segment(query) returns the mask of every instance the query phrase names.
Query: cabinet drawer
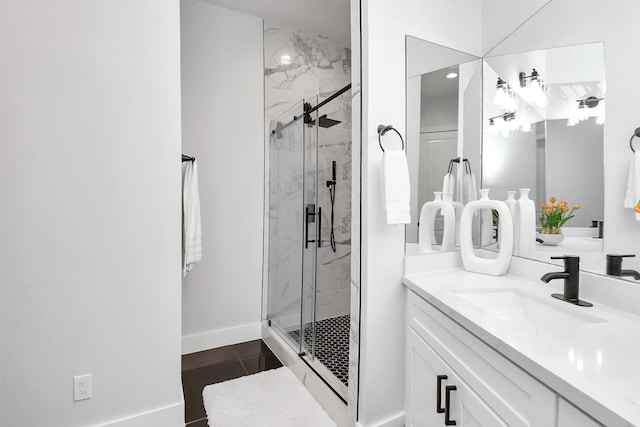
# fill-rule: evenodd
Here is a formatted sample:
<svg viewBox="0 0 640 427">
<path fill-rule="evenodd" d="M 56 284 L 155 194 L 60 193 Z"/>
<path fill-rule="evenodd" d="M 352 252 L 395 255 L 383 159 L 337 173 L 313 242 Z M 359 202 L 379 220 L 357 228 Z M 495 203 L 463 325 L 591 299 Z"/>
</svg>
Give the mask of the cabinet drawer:
<svg viewBox="0 0 640 427">
<path fill-rule="evenodd" d="M 514 427 L 518 426 L 547 427 L 555 425 L 556 394 L 553 392 L 456 323 L 414 293 L 408 292 L 407 323 L 442 359 L 446 360 L 451 369 L 504 420 L 507 425 Z"/>
</svg>

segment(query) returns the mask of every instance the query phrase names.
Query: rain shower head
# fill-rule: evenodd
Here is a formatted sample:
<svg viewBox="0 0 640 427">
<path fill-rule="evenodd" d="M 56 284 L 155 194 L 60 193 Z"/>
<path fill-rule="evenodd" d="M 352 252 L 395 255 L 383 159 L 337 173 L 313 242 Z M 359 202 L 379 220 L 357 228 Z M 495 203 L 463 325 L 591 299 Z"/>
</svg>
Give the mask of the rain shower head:
<svg viewBox="0 0 640 427">
<path fill-rule="evenodd" d="M 326 114 L 324 114 L 318 118 L 318 125 L 323 128 L 328 128 L 336 125 L 340 123 L 341 123 L 341 121 L 329 118 L 328 118 Z M 315 120 L 310 122 L 311 125 L 315 125 Z"/>
</svg>

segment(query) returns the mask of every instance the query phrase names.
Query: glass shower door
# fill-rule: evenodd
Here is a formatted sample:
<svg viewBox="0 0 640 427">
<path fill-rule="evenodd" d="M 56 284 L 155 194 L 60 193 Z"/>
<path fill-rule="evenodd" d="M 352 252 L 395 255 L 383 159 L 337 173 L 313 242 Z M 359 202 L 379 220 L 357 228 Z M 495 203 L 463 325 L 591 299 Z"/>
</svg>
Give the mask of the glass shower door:
<svg viewBox="0 0 640 427">
<path fill-rule="evenodd" d="M 317 96 L 297 104 L 271 123 L 269 145 L 268 233 L 267 274 L 267 317 L 271 326 L 334 391 L 345 400 L 347 385 L 325 365 L 329 360 L 335 370 L 333 351 L 339 351 L 342 341 L 335 329 L 342 331 L 342 323 L 333 321 L 341 316 L 328 318 L 325 302 L 325 312 L 318 313 L 319 253 L 332 249 L 329 242 L 323 242 L 322 233 L 323 216 L 325 226 L 332 224 L 326 220 L 331 211 L 325 212 L 319 205 L 320 200 L 327 207 L 327 201 L 319 197 L 319 191 L 329 191 L 325 180 L 320 186 L 319 167 L 322 163 L 319 153 L 327 157 L 327 147 L 319 147 L 319 127 L 330 127 L 336 123 L 319 114 L 318 110 L 308 113 L 312 106 L 318 106 Z M 327 274 L 327 263 L 336 258 L 324 255 L 324 265 L 325 279 L 334 277 Z M 332 168 L 325 166 L 321 173 L 326 174 Z M 343 350 L 345 361 L 349 350 Z M 330 229 L 323 234 L 329 239 Z M 323 193 L 326 200 L 329 193 Z"/>
<path fill-rule="evenodd" d="M 303 184 L 305 211 L 305 242 L 303 252 L 301 322 L 304 332 L 304 338 L 301 343 L 300 353 L 313 359 L 315 348 L 316 293 L 317 248 L 321 246 L 321 235 L 322 213 L 318 203 L 318 165 L 317 161 L 318 157 L 317 130 L 317 111 L 305 115 L 303 134 L 304 138 L 303 144 L 304 150 L 304 180 Z M 317 97 L 304 101 L 307 109 L 317 103 Z"/>
<path fill-rule="evenodd" d="M 295 115 L 300 115 L 304 103 L 300 102 L 271 123 L 269 143 L 269 191 L 268 220 L 269 234 L 267 259 L 268 265 L 268 282 L 267 317 L 272 327 L 288 340 L 292 340 L 300 346 L 300 332 L 301 282 L 303 265 L 302 256 L 302 241 L 304 236 L 303 211 L 304 192 L 302 184 L 304 173 L 304 148 L 302 143 L 304 130 L 302 120 L 290 122 Z"/>
<path fill-rule="evenodd" d="M 313 136 L 315 126 L 308 127 L 309 117 L 304 118 L 304 101 L 300 101 L 271 124 L 269 144 L 269 198 L 268 287 L 267 318 L 271 324 L 295 349 L 300 354 L 312 354 L 315 293 L 316 259 L 320 222 L 317 204 L 317 145 Z"/>
</svg>

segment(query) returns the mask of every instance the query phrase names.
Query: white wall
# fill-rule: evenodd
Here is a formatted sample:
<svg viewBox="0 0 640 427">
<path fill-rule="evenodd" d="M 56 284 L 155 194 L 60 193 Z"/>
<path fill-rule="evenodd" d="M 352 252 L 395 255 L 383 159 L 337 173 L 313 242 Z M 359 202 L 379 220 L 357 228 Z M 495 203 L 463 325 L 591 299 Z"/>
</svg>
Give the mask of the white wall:
<svg viewBox="0 0 640 427">
<path fill-rule="evenodd" d="M 605 148 L 604 158 L 605 164 L 605 211 L 605 235 L 604 248 L 606 253 L 640 253 L 640 226 L 634 221 L 633 211 L 621 207 L 625 192 L 628 167 L 631 157 L 628 142 L 635 128 L 640 127 L 640 94 L 634 83 L 640 63 L 640 58 L 633 54 L 640 49 L 640 31 L 634 17 L 640 13 L 640 3 L 633 0 L 617 0 L 605 3 L 594 0 L 553 0 L 497 49 L 491 53 L 496 55 L 514 52 L 603 41 L 605 46 L 606 104 L 606 122 L 604 126 Z M 640 269 L 640 257 L 624 261 L 630 268 Z M 484 22 L 484 26 L 490 26 L 506 17 L 496 16 Z"/>
<path fill-rule="evenodd" d="M 263 54 L 263 24 L 261 19 L 196 0 L 181 0 L 183 153 L 196 157 L 198 162 L 202 220 L 203 258 L 183 280 L 183 354 L 260 338 L 262 283 L 264 149 Z"/>
<path fill-rule="evenodd" d="M 178 1 L 138 0 L 125 1 L 27 0 L 0 5 L 0 200 L 0 281 L 3 290 L 0 300 L 0 412 L 3 426 L 59 426 L 95 425 L 131 417 L 127 425 L 180 426 L 184 419 L 180 375 L 180 123 L 179 14 Z M 93 399 L 73 403 L 73 375 L 93 374 Z"/>
<path fill-rule="evenodd" d="M 408 0 L 390 2 L 385 0 L 370 0 L 362 3 L 362 93 L 363 99 L 362 134 L 362 275 L 361 304 L 362 308 L 360 378 L 359 423 L 364 426 L 373 426 L 388 421 L 387 425 L 403 426 L 404 396 L 404 302 L 405 291 L 401 282 L 404 248 L 404 226 L 386 226 L 381 201 L 381 175 L 382 153 L 379 147 L 376 129 L 379 124 L 391 124 L 405 135 L 405 34 L 411 35 L 477 55 L 481 52 L 480 38 L 480 1 L 457 0 L 444 2 L 433 0 L 419 2 Z"/>
</svg>

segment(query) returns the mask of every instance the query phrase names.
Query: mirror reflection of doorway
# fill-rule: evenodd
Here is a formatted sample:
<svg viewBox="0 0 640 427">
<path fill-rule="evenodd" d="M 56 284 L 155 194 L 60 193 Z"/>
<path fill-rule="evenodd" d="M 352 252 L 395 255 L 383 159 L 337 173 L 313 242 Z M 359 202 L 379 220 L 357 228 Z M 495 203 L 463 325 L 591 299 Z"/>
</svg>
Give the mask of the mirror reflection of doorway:
<svg viewBox="0 0 640 427">
<path fill-rule="evenodd" d="M 442 184 L 443 178 L 447 173 L 450 160 L 457 157 L 457 131 L 446 131 L 442 132 L 424 132 L 420 134 L 419 161 L 418 180 L 422 184 L 418 186 L 418 206 L 422 206 L 427 202 L 434 200 L 434 192 L 438 191 L 442 191 Z M 441 244 L 444 223 L 442 215 L 437 215 L 434 224 L 436 244 Z"/>
</svg>

